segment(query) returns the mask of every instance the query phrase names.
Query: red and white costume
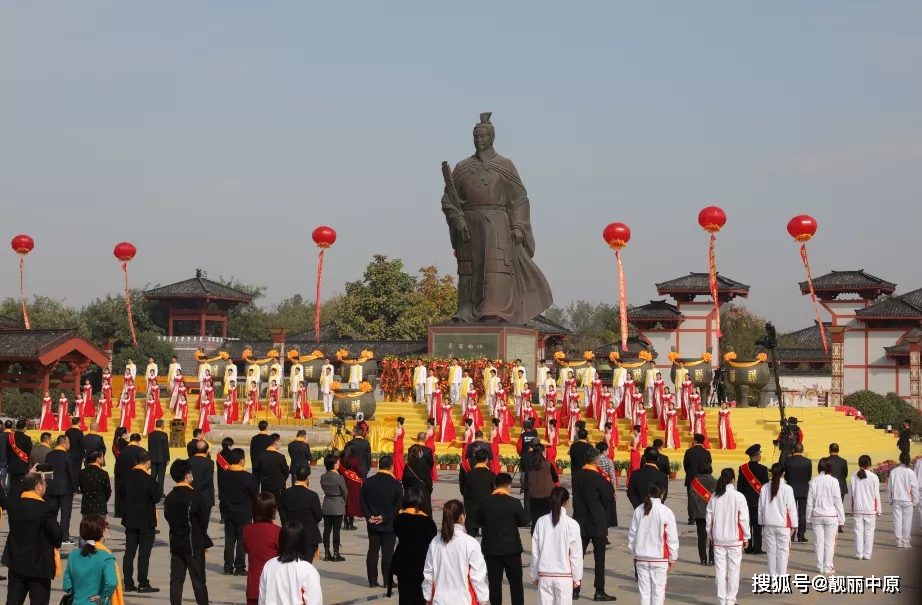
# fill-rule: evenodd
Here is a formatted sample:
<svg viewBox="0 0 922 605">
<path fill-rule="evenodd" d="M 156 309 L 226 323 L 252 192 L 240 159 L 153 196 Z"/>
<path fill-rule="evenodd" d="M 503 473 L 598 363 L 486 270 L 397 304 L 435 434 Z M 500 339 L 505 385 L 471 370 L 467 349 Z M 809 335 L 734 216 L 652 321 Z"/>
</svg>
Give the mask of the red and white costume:
<svg viewBox="0 0 922 605">
<path fill-rule="evenodd" d="M 530 399 L 526 399 L 522 405 L 520 421 L 521 426 L 524 426 L 525 421 L 530 418 L 534 420 L 534 426 L 536 429 L 541 427 L 541 420 L 536 411 L 531 404 Z"/>
<path fill-rule="evenodd" d="M 664 380 L 660 379 L 655 381 L 654 380 L 652 396 L 652 406 L 654 414 L 654 418 L 660 419 L 665 408 L 664 402 L 665 386 Z"/>
<path fill-rule="evenodd" d="M 465 398 L 463 397 L 465 408 L 464 410 L 467 415 L 471 408 L 478 408 L 478 392 L 473 386 L 473 382 L 471 382 L 466 392 Z M 477 415 L 481 416 L 481 424 L 482 422 L 482 415 L 478 409 Z"/>
<path fill-rule="evenodd" d="M 669 406 L 673 401 L 673 393 L 664 393 L 662 397 L 662 407 L 659 414 L 659 421 L 658 428 L 661 430 L 665 430 L 665 416 Z"/>
<path fill-rule="evenodd" d="M 696 432 L 702 434 L 704 437 L 704 441 L 703 445 L 705 449 L 710 449 L 709 439 L 708 437 L 706 425 L 706 414 L 702 408 L 699 405 L 694 408 L 693 417 L 693 421 L 696 428 Z"/>
<path fill-rule="evenodd" d="M 209 405 L 207 401 L 206 401 L 204 406 L 200 407 L 199 411 L 198 428 L 202 430 L 204 435 L 211 431 L 211 427 L 209 415 L 209 411 L 213 412 L 213 409 L 209 410 L 209 407 L 213 408 L 213 403 Z M 200 404 L 201 403 L 201 396 L 200 399 Z"/>
<path fill-rule="evenodd" d="M 119 403 L 120 415 L 120 426 L 127 429 L 131 432 L 131 425 L 134 415 L 134 392 L 135 388 L 133 384 L 127 384 Z"/>
<path fill-rule="evenodd" d="M 312 418 L 312 411 L 307 398 L 307 389 L 303 381 L 295 392 L 295 400 L 296 406 L 294 410 L 296 419 L 308 419 Z"/>
<path fill-rule="evenodd" d="M 456 440 L 456 435 L 452 415 L 452 406 L 450 402 L 446 402 L 440 406 L 441 410 L 440 415 L 440 442 L 445 443 L 449 443 Z"/>
<path fill-rule="evenodd" d="M 188 421 L 188 402 L 184 394 L 179 397 L 176 406 L 176 410 L 174 413 L 174 418 L 182 419 L 186 424 Z"/>
<path fill-rule="evenodd" d="M 546 401 L 544 422 L 545 426 L 545 439 L 549 439 L 549 433 L 548 428 L 552 419 L 557 421 L 558 428 L 561 425 L 560 420 L 560 412 L 556 404 L 556 394 L 552 392 L 547 392 L 545 397 Z"/>
<path fill-rule="evenodd" d="M 602 381 L 596 373 L 594 380 L 592 382 L 592 387 L 590 393 L 590 401 L 588 402 L 588 406 L 591 410 L 592 415 L 588 417 L 599 418 L 602 413 L 603 404 L 602 395 Z"/>
<path fill-rule="evenodd" d="M 71 427 L 70 417 L 68 412 L 69 402 L 66 396 L 62 393 L 58 401 L 57 420 L 57 431 L 65 431 Z"/>
<path fill-rule="evenodd" d="M 175 417 L 176 414 L 176 409 L 180 395 L 185 395 L 187 389 L 184 384 L 184 378 L 180 372 L 177 370 L 173 377 L 172 385 L 169 385 L 171 390 L 170 401 L 169 406 Z"/>
<path fill-rule="evenodd" d="M 576 424 L 580 419 L 581 410 L 578 401 L 571 401 L 569 409 L 569 428 L 568 432 L 569 436 L 569 440 L 572 444 L 577 441 L 577 434 L 578 430 Z"/>
<path fill-rule="evenodd" d="M 613 396 L 611 392 L 602 392 L 599 397 L 600 401 L 599 406 L 599 411 L 597 416 L 598 420 L 598 430 L 604 430 L 605 423 L 610 422 L 614 423 L 616 419 L 613 414 L 616 413 L 616 408 L 611 405 Z"/>
<path fill-rule="evenodd" d="M 215 398 L 214 390 L 209 381 L 199 396 L 199 409 L 200 413 L 204 412 L 208 415 L 216 415 Z"/>
<path fill-rule="evenodd" d="M 475 437 L 475 430 L 472 426 L 468 426 L 465 430 L 463 440 L 464 452 L 467 452 L 467 447 L 474 441 Z"/>
<path fill-rule="evenodd" d="M 155 424 L 158 419 L 162 418 L 163 414 L 159 398 L 160 387 L 155 383 L 150 384 L 148 395 L 146 402 L 145 418 L 143 430 L 143 434 L 148 435 L 156 428 Z"/>
<path fill-rule="evenodd" d="M 92 386 L 89 384 L 85 384 L 83 388 L 84 409 L 82 415 L 87 416 L 95 416 L 96 413 L 94 401 L 92 395 Z"/>
<path fill-rule="evenodd" d="M 510 442 L 509 427 L 511 419 L 511 415 L 509 412 L 504 400 L 497 400 L 495 411 L 495 417 L 500 420 L 500 443 L 505 444 L 509 444 Z"/>
<path fill-rule="evenodd" d="M 258 390 L 255 382 L 251 382 L 248 393 L 248 397 L 243 416 L 242 424 L 250 424 L 251 419 L 255 419 L 258 411 Z"/>
<path fill-rule="evenodd" d="M 607 457 L 614 462 L 614 453 L 619 444 L 619 438 L 617 429 L 613 424 L 613 427 L 604 431 L 604 440 L 608 446 Z"/>
<path fill-rule="evenodd" d="M 230 388 L 228 391 L 228 396 L 224 401 L 223 411 L 226 424 L 233 424 L 239 420 L 239 416 L 237 392 L 237 388 Z"/>
<path fill-rule="evenodd" d="M 689 418 L 692 412 L 691 399 L 694 394 L 693 391 L 693 383 L 688 378 L 686 372 L 686 380 L 680 384 L 679 397 L 682 419 L 685 420 Z"/>
<path fill-rule="evenodd" d="M 689 403 L 688 418 L 690 421 L 690 434 L 693 435 L 697 432 L 697 419 L 695 416 L 695 411 L 699 409 L 700 403 L 701 395 L 693 392 L 689 397 Z"/>
<path fill-rule="evenodd" d="M 635 406 L 635 425 L 639 425 L 641 427 L 640 432 L 640 441 L 641 447 L 648 447 L 648 434 L 647 409 L 644 407 L 642 395 L 641 394 L 641 399 Z"/>
<path fill-rule="evenodd" d="M 270 412 L 279 420 L 281 417 L 281 409 L 279 397 L 280 397 L 279 388 L 277 384 L 270 386 L 267 391 L 267 399 Z"/>
<path fill-rule="evenodd" d="M 107 405 L 108 414 L 111 414 L 112 406 L 112 389 L 111 374 L 104 373 L 102 377 L 102 392 Z"/>
<path fill-rule="evenodd" d="M 95 419 L 97 426 L 97 431 L 103 433 L 108 432 L 107 423 L 110 413 L 108 407 L 108 403 L 102 395 L 98 402 L 98 404 Z"/>
<path fill-rule="evenodd" d="M 622 389 L 622 399 L 619 403 L 619 418 L 628 418 L 632 417 L 634 388 L 635 384 L 633 380 L 632 375 L 628 373 Z"/>
<path fill-rule="evenodd" d="M 577 388 L 577 382 L 575 378 L 569 377 L 564 382 L 564 391 L 563 400 L 565 405 L 569 406 L 569 402 L 575 400 L 578 404 L 579 400 L 579 394 Z"/>
<path fill-rule="evenodd" d="M 45 396 L 42 400 L 42 407 L 40 419 L 39 430 L 44 431 L 51 431 L 55 429 L 56 423 L 55 415 L 52 407 L 54 402 L 50 396 Z"/>
<path fill-rule="evenodd" d="M 76 394 L 75 403 L 75 414 L 79 419 L 79 425 L 82 431 L 86 431 L 86 428 L 83 416 L 84 414 L 85 402 L 81 392 L 78 391 Z"/>
<path fill-rule="evenodd" d="M 718 434 L 720 449 L 725 450 L 735 450 L 736 446 L 730 422 L 730 411 L 729 407 L 725 409 L 721 408 L 718 413 L 719 414 L 718 423 Z"/>
<path fill-rule="evenodd" d="M 680 446 L 678 423 L 678 411 L 674 409 L 667 409 L 664 416 L 666 417 L 665 424 L 664 447 L 667 449 L 678 449 Z"/>
<path fill-rule="evenodd" d="M 473 422 L 473 427 L 474 431 L 480 430 L 484 424 L 482 414 L 478 406 L 472 400 L 468 405 L 461 420 L 465 423 L 470 418 Z"/>
</svg>

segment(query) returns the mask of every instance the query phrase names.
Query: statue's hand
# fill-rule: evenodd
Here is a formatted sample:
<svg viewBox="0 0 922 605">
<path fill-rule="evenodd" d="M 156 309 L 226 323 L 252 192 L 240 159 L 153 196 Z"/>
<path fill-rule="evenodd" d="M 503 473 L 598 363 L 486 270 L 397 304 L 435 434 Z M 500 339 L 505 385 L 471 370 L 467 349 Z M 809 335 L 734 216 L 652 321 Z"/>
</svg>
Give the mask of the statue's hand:
<svg viewBox="0 0 922 605">
<path fill-rule="evenodd" d="M 513 240 L 515 245 L 520 245 L 524 238 L 524 234 L 521 229 L 513 228 L 512 233 Z"/>
<path fill-rule="evenodd" d="M 459 233 L 461 238 L 461 242 L 463 243 L 467 243 L 471 238 L 468 230 L 466 226 L 463 226 L 460 231 Z"/>
</svg>

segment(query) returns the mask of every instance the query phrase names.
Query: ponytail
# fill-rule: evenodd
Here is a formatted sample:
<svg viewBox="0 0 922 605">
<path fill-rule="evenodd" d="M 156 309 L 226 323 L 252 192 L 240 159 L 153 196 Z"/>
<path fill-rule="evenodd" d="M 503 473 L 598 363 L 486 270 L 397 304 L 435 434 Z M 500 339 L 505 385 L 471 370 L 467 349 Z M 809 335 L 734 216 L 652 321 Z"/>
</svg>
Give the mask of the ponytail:
<svg viewBox="0 0 922 605">
<path fill-rule="evenodd" d="M 859 457 L 859 465 L 860 469 L 857 473 L 858 478 L 863 479 L 867 478 L 867 474 L 866 470 L 871 466 L 871 459 L 869 455 L 863 455 Z"/>
<path fill-rule="evenodd" d="M 560 521 L 562 509 L 567 503 L 569 500 L 570 495 L 567 489 L 559 486 L 553 488 L 550 497 L 550 501 L 552 524 L 556 527 Z"/>
<path fill-rule="evenodd" d="M 95 543 L 86 542 L 81 548 L 80 552 L 81 556 L 86 557 L 95 554 L 97 551 Z"/>
<path fill-rule="evenodd" d="M 771 468 L 771 473 L 772 477 L 771 482 L 771 500 L 774 500 L 780 488 L 780 483 L 784 473 L 783 466 L 779 463 L 774 463 Z"/>
<path fill-rule="evenodd" d="M 735 471 L 731 468 L 724 468 L 721 472 L 716 485 L 714 495 L 716 497 L 722 497 L 726 492 L 726 487 L 735 481 Z"/>
<path fill-rule="evenodd" d="M 454 538 L 454 526 L 464 514 L 464 505 L 459 501 L 454 499 L 448 501 L 444 506 L 440 534 L 443 542 L 447 544 Z"/>
<path fill-rule="evenodd" d="M 653 506 L 653 499 L 657 499 L 661 500 L 664 490 L 660 483 L 654 481 L 650 486 L 646 497 L 644 501 L 644 516 L 648 516 Z"/>
</svg>

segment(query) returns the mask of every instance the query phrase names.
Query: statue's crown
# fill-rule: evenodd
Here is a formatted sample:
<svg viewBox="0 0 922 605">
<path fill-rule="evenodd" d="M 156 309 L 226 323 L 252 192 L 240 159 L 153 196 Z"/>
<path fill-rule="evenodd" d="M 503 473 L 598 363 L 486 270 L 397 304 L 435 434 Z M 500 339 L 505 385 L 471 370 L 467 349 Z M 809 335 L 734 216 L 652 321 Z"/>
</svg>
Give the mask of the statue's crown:
<svg viewBox="0 0 922 605">
<path fill-rule="evenodd" d="M 492 112 L 485 112 L 480 114 L 480 124 L 484 125 L 488 125 L 491 124 L 490 119 L 492 115 Z"/>
</svg>

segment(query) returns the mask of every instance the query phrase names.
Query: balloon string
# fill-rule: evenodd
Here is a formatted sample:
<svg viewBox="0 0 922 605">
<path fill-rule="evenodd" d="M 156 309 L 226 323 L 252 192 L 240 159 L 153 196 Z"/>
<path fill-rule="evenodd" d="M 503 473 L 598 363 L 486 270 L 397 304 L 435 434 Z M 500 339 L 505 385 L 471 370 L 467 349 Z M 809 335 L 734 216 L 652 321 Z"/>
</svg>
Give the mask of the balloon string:
<svg viewBox="0 0 922 605">
<path fill-rule="evenodd" d="M 815 293 L 808 261 L 806 247 L 803 243 L 800 249 L 800 254 L 805 267 L 806 275 L 810 293 L 815 310 L 820 330 L 820 332 L 824 349 L 824 352 L 828 354 L 828 348 L 824 324 L 823 324 L 817 300 Z"/>
<path fill-rule="evenodd" d="M 715 320 L 717 337 L 722 338 L 720 326 L 720 308 L 718 287 L 715 254 L 715 246 L 716 236 L 712 233 L 710 237 L 709 252 L 709 280 L 710 292 L 715 305 Z"/>
<path fill-rule="evenodd" d="M 133 316 L 131 304 L 128 273 L 127 262 L 122 262 L 122 268 L 125 274 L 125 282 L 126 304 L 131 334 L 134 348 L 138 348 L 138 344 L 134 326 L 133 323 Z"/>
<path fill-rule="evenodd" d="M 31 329 L 30 321 L 27 310 L 24 288 L 24 258 L 20 257 L 20 285 L 21 289 L 22 311 L 25 327 L 27 330 Z"/>
<path fill-rule="evenodd" d="M 321 318 L 321 291 L 322 273 L 324 254 L 324 249 L 320 249 L 318 261 L 317 280 L 316 293 L 315 316 L 315 328 L 316 342 L 320 344 L 321 330 L 320 326 Z"/>
<path fill-rule="evenodd" d="M 628 351 L 627 341 L 628 337 L 627 309 L 626 298 L 626 289 L 622 262 L 619 249 L 615 251 L 618 267 L 619 292 L 620 302 L 620 324 L 622 351 Z"/>
</svg>

